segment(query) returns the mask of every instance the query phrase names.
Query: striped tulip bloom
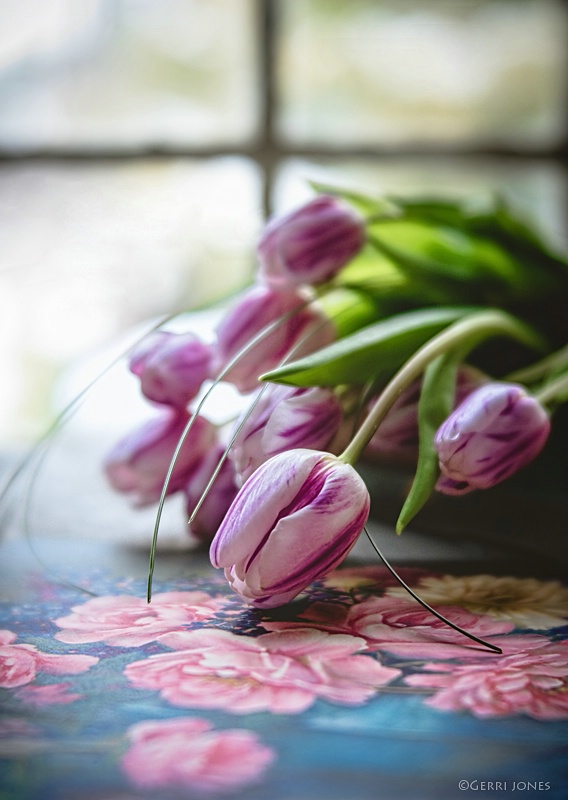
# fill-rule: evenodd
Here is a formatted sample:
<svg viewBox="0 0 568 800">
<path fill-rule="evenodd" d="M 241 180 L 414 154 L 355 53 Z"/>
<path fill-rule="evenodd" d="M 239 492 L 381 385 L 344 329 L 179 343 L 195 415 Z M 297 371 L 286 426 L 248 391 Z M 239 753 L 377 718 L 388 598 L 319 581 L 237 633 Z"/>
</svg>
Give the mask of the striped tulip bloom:
<svg viewBox="0 0 568 800">
<path fill-rule="evenodd" d="M 298 388 L 273 384 L 268 386 L 250 415 L 243 422 L 237 421 L 237 429 L 242 425 L 238 436 L 231 450 L 231 456 L 241 481 L 245 480 L 263 463 L 273 456 L 284 451 L 299 448 L 319 450 L 326 449 L 336 434 L 342 420 L 342 408 L 339 399 L 330 388 Z"/>
<path fill-rule="evenodd" d="M 132 432 L 116 444 L 105 461 L 104 468 L 110 484 L 116 490 L 130 495 L 135 505 L 141 507 L 159 500 L 173 455 L 190 417 L 189 412 L 168 410 Z M 184 489 L 191 475 L 217 440 L 217 429 L 210 421 L 200 416 L 196 420 L 181 449 L 169 483 L 168 495 Z"/>
<path fill-rule="evenodd" d="M 282 320 L 274 329 L 260 340 L 233 365 L 225 376 L 225 380 L 231 382 L 243 393 L 249 392 L 259 387 L 259 376 L 280 364 L 293 348 L 295 357 L 306 355 L 334 341 L 336 337 L 336 328 L 314 302 L 307 304 L 308 296 L 299 290 L 277 291 L 264 285 L 256 285 L 245 293 L 237 304 L 221 322 L 217 330 L 216 358 L 215 371 L 220 371 L 251 342 L 255 336 L 272 323 Z"/>
<path fill-rule="evenodd" d="M 230 459 L 226 459 L 193 520 L 190 525 L 190 532 L 201 542 L 209 544 L 213 537 L 238 491 L 234 466 Z M 225 447 L 220 444 L 211 449 L 192 473 L 185 490 L 188 518 L 192 515 L 225 451 Z"/>
<path fill-rule="evenodd" d="M 204 381 L 211 377 L 213 351 L 211 346 L 203 342 L 192 333 L 179 334 L 163 331 L 159 331 L 147 337 L 131 354 L 129 366 L 131 371 L 140 378 L 142 392 L 150 401 L 183 409 L 199 392 Z"/>
<path fill-rule="evenodd" d="M 322 195 L 287 216 L 275 219 L 269 223 L 259 244 L 260 275 L 267 283 L 276 288 L 295 286 L 303 284 L 316 285 L 332 278 L 359 252 L 365 242 L 365 227 L 363 219 L 352 209 L 335 197 Z"/>
<path fill-rule="evenodd" d="M 487 489 L 505 480 L 535 458 L 544 447 L 550 432 L 550 420 L 547 412 L 535 398 L 529 395 L 523 387 L 508 383 L 488 383 L 469 395 L 439 428 L 435 437 L 435 444 L 442 473 L 436 488 L 443 493 L 457 495 L 467 493 L 476 489 Z"/>
<path fill-rule="evenodd" d="M 213 566 L 222 567 L 231 586 L 245 601 L 257 607 L 268 608 L 282 605 L 290 601 L 315 580 L 324 576 L 341 562 L 355 543 L 367 520 L 370 506 L 369 494 L 363 481 L 354 468 L 328 453 L 299 449 L 279 454 L 263 464 L 242 487 L 230 508 L 211 545 L 210 555 Z"/>
</svg>

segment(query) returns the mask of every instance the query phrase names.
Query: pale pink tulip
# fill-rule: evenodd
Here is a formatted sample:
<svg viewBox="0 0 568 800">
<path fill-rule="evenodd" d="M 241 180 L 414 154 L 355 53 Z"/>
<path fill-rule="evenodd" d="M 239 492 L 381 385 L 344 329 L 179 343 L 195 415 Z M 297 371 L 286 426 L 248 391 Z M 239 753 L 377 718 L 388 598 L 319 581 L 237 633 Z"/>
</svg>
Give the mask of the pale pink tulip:
<svg viewBox="0 0 568 800">
<path fill-rule="evenodd" d="M 259 376 L 279 365 L 294 347 L 295 358 L 305 355 L 335 341 L 336 330 L 333 324 L 313 302 L 307 304 L 307 295 L 297 290 L 278 291 L 262 285 L 257 285 L 246 292 L 220 323 L 217 330 L 216 360 L 214 370 L 218 373 L 259 334 L 269 325 L 278 320 L 282 320 L 275 329 L 259 341 L 230 369 L 225 378 L 243 392 L 249 392 L 259 387 Z"/>
<path fill-rule="evenodd" d="M 160 497 L 170 464 L 181 436 L 191 417 L 187 411 L 168 410 L 129 434 L 114 447 L 106 459 L 104 468 L 112 488 L 130 495 L 135 505 L 144 506 L 157 501 Z M 168 489 L 168 495 L 182 490 L 209 449 L 216 443 L 217 433 L 215 426 L 204 417 L 198 416 L 180 451 Z"/>
<path fill-rule="evenodd" d="M 298 449 L 279 454 L 260 466 L 244 485 L 231 506 L 212 543 L 210 551 L 211 561 L 215 567 L 224 567 L 226 576 L 233 589 L 251 604 L 264 608 L 277 606 L 289 602 L 313 581 L 324 576 L 343 560 L 361 533 L 369 514 L 370 500 L 365 483 L 352 466 L 327 453 Z"/>
<path fill-rule="evenodd" d="M 210 543 L 238 491 L 235 468 L 231 460 L 227 458 L 223 463 L 221 468 L 190 526 L 191 533 L 202 542 Z M 211 450 L 203 460 L 199 468 L 194 471 L 185 489 L 188 518 L 192 515 L 216 468 L 224 454 L 225 449 L 222 444 Z"/>
<path fill-rule="evenodd" d="M 364 221 L 353 209 L 335 197 L 322 195 L 288 215 L 273 219 L 267 226 L 259 244 L 260 274 L 266 282 L 275 287 L 291 286 L 304 284 L 315 285 L 328 280 L 338 273 L 362 248 L 366 237 Z"/>
<path fill-rule="evenodd" d="M 550 421 L 548 413 L 535 398 L 529 395 L 523 387 L 508 383 L 488 383 L 470 394 L 447 419 L 438 430 L 435 439 L 442 474 L 436 488 L 443 493 L 456 495 L 467 493 L 476 489 L 487 489 L 505 480 L 535 458 L 542 451 L 550 432 Z"/>
<path fill-rule="evenodd" d="M 192 333 L 178 334 L 170 332 L 159 331 L 148 336 L 131 354 L 129 366 L 131 371 L 140 378 L 142 392 L 151 401 L 184 409 L 199 392 L 204 381 L 211 377 L 213 354 L 212 347 L 201 340 Z"/>
<path fill-rule="evenodd" d="M 296 448 L 325 450 L 336 435 L 342 420 L 342 406 L 337 396 L 331 389 L 318 387 L 310 388 L 298 388 L 272 384 L 266 388 L 261 398 L 243 424 L 240 418 L 236 426 L 240 431 L 230 453 L 242 483 L 261 465 L 275 454 Z"/>
</svg>

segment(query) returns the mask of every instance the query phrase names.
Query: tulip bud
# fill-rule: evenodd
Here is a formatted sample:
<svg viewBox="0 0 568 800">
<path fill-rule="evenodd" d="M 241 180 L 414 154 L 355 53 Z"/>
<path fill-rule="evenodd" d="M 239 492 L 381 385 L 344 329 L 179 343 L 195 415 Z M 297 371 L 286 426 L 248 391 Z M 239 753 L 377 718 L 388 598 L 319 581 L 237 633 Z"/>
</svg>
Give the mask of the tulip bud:
<svg viewBox="0 0 568 800">
<path fill-rule="evenodd" d="M 342 408 L 339 399 L 331 389 L 318 387 L 310 388 L 297 388 L 273 384 L 267 387 L 252 412 L 244 422 L 237 421 L 237 429 L 242 425 L 238 436 L 231 450 L 231 456 L 240 479 L 244 482 L 259 466 L 273 456 L 284 451 L 299 448 L 319 450 L 326 449 L 336 434 L 342 419 Z"/>
<path fill-rule="evenodd" d="M 365 227 L 363 219 L 352 209 L 334 197 L 322 195 L 287 216 L 275 219 L 268 224 L 258 247 L 260 262 L 260 275 L 268 284 L 277 288 L 294 286 L 303 284 L 316 285 L 332 278 L 359 252 L 365 242 Z"/>
<path fill-rule="evenodd" d="M 239 491 L 211 544 L 210 555 L 213 566 L 225 568 L 225 574 L 233 589 L 247 602 L 257 607 L 270 608 L 289 602 L 313 581 L 326 575 L 343 560 L 361 533 L 369 514 L 370 500 L 365 483 L 352 466 L 327 453 L 299 449 L 279 454 L 260 466 Z"/>
<path fill-rule="evenodd" d="M 418 412 L 422 383 L 421 378 L 412 383 L 397 399 L 367 446 L 365 456 L 369 458 L 379 458 L 384 457 L 415 461 L 418 455 L 419 441 Z M 473 391 L 487 381 L 487 377 L 480 371 L 468 365 L 462 365 L 458 371 L 456 383 L 455 400 L 454 406 L 458 405 Z"/>
<path fill-rule="evenodd" d="M 105 472 L 112 488 L 131 495 L 136 506 L 144 506 L 159 500 L 172 458 L 183 432 L 190 418 L 190 414 L 184 411 L 169 410 L 129 434 L 114 447 L 104 463 Z M 204 417 L 197 417 L 181 449 L 169 483 L 168 495 L 184 488 L 190 475 L 216 440 L 216 427 Z"/>
<path fill-rule="evenodd" d="M 307 296 L 297 290 L 277 291 L 265 286 L 257 285 L 248 291 L 222 321 L 217 330 L 217 371 L 223 368 L 258 334 L 267 326 L 284 316 L 289 314 L 277 327 L 251 348 L 230 370 L 225 379 L 235 385 L 241 392 L 249 392 L 258 387 L 258 377 L 278 365 L 296 344 L 295 356 L 302 357 L 334 341 L 336 334 L 335 326 L 313 303 L 306 305 Z"/>
<path fill-rule="evenodd" d="M 202 542 L 210 543 L 238 491 L 234 466 L 230 459 L 226 459 L 214 481 L 190 526 L 191 533 Z M 225 451 L 224 446 L 220 445 L 211 449 L 191 475 L 185 490 L 187 502 L 187 510 L 188 516 L 192 515 Z"/>
<path fill-rule="evenodd" d="M 204 381 L 211 376 L 213 353 L 212 347 L 201 341 L 192 333 L 178 334 L 160 331 L 147 337 L 132 354 L 130 360 L 130 370 L 140 378 L 142 392 L 151 401 L 180 408 L 184 408 L 198 394 Z"/>
<path fill-rule="evenodd" d="M 436 487 L 442 493 L 455 495 L 464 494 L 477 489 L 485 489 L 497 484 L 509 477 L 536 457 L 545 445 L 550 431 L 549 415 L 536 398 L 528 395 L 523 387 L 508 383 L 488 383 L 470 394 L 447 419 L 438 430 L 435 439 L 442 474 Z"/>
</svg>

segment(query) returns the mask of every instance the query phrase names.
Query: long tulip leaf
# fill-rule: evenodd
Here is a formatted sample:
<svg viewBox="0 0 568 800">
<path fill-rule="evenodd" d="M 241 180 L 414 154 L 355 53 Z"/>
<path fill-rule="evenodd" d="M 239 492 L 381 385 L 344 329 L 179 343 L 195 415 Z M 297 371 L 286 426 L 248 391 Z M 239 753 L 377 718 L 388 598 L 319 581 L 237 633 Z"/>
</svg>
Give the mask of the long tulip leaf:
<svg viewBox="0 0 568 800">
<path fill-rule="evenodd" d="M 472 306 L 453 306 L 424 309 L 398 314 L 366 327 L 310 355 L 265 374 L 261 379 L 300 386 L 355 384 L 367 383 L 371 379 L 377 379 L 389 376 L 425 342 L 449 325 L 475 310 Z"/>
</svg>

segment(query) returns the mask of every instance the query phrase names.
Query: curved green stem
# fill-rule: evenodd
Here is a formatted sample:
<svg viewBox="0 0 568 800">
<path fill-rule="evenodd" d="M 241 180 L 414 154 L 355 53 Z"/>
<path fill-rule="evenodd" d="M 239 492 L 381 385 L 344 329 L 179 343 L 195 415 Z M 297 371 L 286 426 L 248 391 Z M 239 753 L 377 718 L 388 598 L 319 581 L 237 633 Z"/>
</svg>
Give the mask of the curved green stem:
<svg viewBox="0 0 568 800">
<path fill-rule="evenodd" d="M 539 402 L 545 405 L 563 397 L 568 397 L 568 373 L 564 373 L 564 374 L 546 384 L 539 390 L 533 393 L 534 395 Z"/>
<path fill-rule="evenodd" d="M 507 376 L 506 380 L 515 382 L 526 383 L 532 383 L 556 371 L 564 366 L 568 366 L 568 344 L 562 348 L 539 361 L 526 367 L 515 371 Z"/>
<path fill-rule="evenodd" d="M 447 328 L 427 342 L 405 363 L 381 393 L 366 419 L 351 442 L 339 458 L 346 463 L 352 464 L 356 462 L 392 406 L 399 396 L 414 380 L 420 376 L 429 363 L 437 357 L 468 342 L 475 343 L 489 335 L 507 335 L 533 346 L 541 344 L 534 331 L 519 321 L 502 312 L 489 310 L 470 315 Z"/>
</svg>

